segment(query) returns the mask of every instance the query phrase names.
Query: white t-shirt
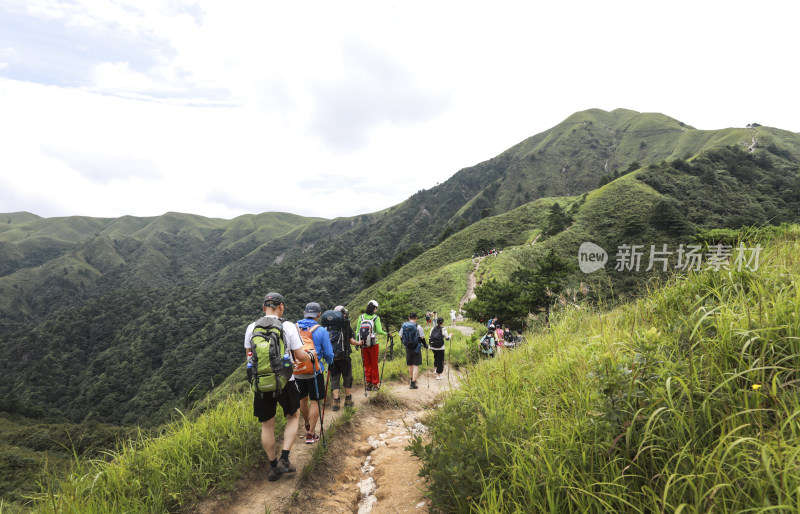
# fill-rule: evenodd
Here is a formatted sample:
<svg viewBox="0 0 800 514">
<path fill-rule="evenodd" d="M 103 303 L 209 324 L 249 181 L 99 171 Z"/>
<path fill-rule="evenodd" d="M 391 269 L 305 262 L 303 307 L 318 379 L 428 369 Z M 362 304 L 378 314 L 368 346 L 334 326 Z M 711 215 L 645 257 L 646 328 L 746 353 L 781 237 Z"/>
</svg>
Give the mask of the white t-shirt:
<svg viewBox="0 0 800 514">
<path fill-rule="evenodd" d="M 445 340 L 449 340 L 450 339 L 450 335 L 449 334 L 444 326 L 441 327 L 442 333 L 442 335 Z M 445 347 L 444 346 L 440 348 L 435 348 L 431 347 L 430 349 L 434 351 L 444 351 Z M 430 333 L 432 334 L 433 330 L 437 327 L 435 327 L 431 329 Z M 430 342 L 430 336 L 429 338 L 429 344 Z"/>
<path fill-rule="evenodd" d="M 289 350 L 290 351 L 304 348 L 297 328 L 295 324 L 288 321 L 283 321 L 282 326 L 286 345 Z M 250 341 L 256 322 L 256 320 L 247 326 L 244 342 L 244 346 L 247 350 L 251 348 Z M 290 381 L 294 379 L 294 375 L 292 375 Z M 275 316 L 266 316 L 269 317 L 277 317 Z"/>
<path fill-rule="evenodd" d="M 451 320 L 455 320 L 456 318 L 456 312 L 455 310 L 451 310 L 450 317 L 451 315 Z"/>
</svg>

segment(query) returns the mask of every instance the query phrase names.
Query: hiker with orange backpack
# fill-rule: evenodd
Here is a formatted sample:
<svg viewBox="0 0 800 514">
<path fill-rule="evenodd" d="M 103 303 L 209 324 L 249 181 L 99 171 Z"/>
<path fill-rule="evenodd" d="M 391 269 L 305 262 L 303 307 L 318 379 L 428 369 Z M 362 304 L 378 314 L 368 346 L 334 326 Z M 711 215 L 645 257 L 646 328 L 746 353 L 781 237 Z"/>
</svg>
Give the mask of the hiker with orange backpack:
<svg viewBox="0 0 800 514">
<path fill-rule="evenodd" d="M 300 410 L 306 422 L 306 444 L 312 444 L 320 439 L 316 434 L 316 423 L 323 414 L 323 404 L 326 398 L 327 385 L 324 378 L 325 368 L 322 362 L 323 359 L 330 366 L 334 359 L 330 338 L 327 330 L 317 323 L 322 311 L 319 303 L 311 302 L 306 305 L 304 312 L 304 319 L 299 320 L 296 325 L 303 343 L 304 349 L 313 351 L 318 358 L 309 363 L 301 363 L 295 362 L 293 373 L 300 393 Z M 318 403 L 316 409 L 309 405 L 309 399 Z"/>
</svg>

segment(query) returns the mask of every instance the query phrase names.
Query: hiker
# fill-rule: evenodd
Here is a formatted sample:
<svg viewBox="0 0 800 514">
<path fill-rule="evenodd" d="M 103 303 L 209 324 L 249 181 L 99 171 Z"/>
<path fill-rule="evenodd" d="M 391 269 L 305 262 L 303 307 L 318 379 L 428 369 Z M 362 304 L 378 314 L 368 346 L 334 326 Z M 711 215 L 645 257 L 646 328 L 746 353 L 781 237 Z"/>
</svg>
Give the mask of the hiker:
<svg viewBox="0 0 800 514">
<path fill-rule="evenodd" d="M 270 464 L 267 480 L 276 481 L 281 473 L 295 472 L 296 468 L 289 460 L 289 455 L 298 431 L 299 423 L 298 413 L 300 398 L 295 379 L 291 376 L 287 384 L 277 394 L 254 392 L 253 413 L 261 424 L 261 442 Z M 286 308 L 281 294 L 272 292 L 266 295 L 262 307 L 264 318 L 274 318 L 280 320 L 286 353 L 290 352 L 293 359 L 300 362 L 312 361 L 313 355 L 305 351 L 299 334 L 294 324 L 281 318 Z M 280 459 L 276 455 L 276 446 L 274 433 L 276 409 L 279 403 L 286 419 L 283 437 L 283 443 Z M 247 326 L 244 342 L 246 355 L 251 352 L 251 339 L 258 320 Z M 290 356 L 285 355 L 284 359 Z"/>
<path fill-rule="evenodd" d="M 488 332 L 480 339 L 479 345 L 481 353 L 488 357 L 495 357 L 496 343 L 494 331 L 495 329 L 494 325 L 489 325 Z"/>
<path fill-rule="evenodd" d="M 416 323 L 418 318 L 416 313 L 411 313 L 407 321 L 403 323 L 400 330 L 401 340 L 406 350 L 406 362 L 408 366 L 411 381 L 410 385 L 410 389 L 418 389 L 417 381 L 419 367 L 422 363 L 421 350 L 423 346 L 428 349 L 425 339 L 423 328 Z"/>
<path fill-rule="evenodd" d="M 431 320 L 432 316 L 431 311 L 427 311 L 425 317 L 426 324 L 429 326 L 431 325 Z"/>
<path fill-rule="evenodd" d="M 435 372 L 437 380 L 441 380 L 441 376 L 443 372 L 443 368 L 445 355 L 445 340 L 450 341 L 451 337 L 444 326 L 444 317 L 438 317 L 436 326 L 432 328 L 429 337 L 430 349 L 433 351 Z"/>
<path fill-rule="evenodd" d="M 294 372 L 300 396 L 300 409 L 306 424 L 306 444 L 316 443 L 320 438 L 316 434 L 316 424 L 321 415 L 322 405 L 326 398 L 325 370 L 322 359 L 330 365 L 333 361 L 334 357 L 329 335 L 326 329 L 317 323 L 321 314 L 321 306 L 315 302 L 311 302 L 306 305 L 304 312 L 304 319 L 297 321 L 297 328 L 306 348 L 312 347 L 316 354 L 320 357 L 311 366 L 305 365 L 302 370 L 296 366 Z M 318 402 L 316 406 L 309 406 L 310 400 Z"/>
<path fill-rule="evenodd" d="M 338 326 L 328 326 L 327 317 L 327 311 L 322 317 L 322 323 L 328 331 L 333 349 L 334 359 L 330 367 L 330 376 L 333 399 L 333 411 L 340 411 L 340 381 L 345 390 L 344 407 L 353 406 L 352 389 L 353 380 L 352 365 L 350 357 L 351 351 L 350 345 L 361 346 L 360 342 L 356 340 L 349 320 L 349 311 L 343 306 L 339 305 L 334 308 L 334 312 L 341 314 L 341 323 L 337 323 Z"/>
<path fill-rule="evenodd" d="M 502 325 L 497 324 L 495 329 L 495 333 L 497 350 L 498 357 L 501 353 L 501 351 L 504 347 L 505 343 L 504 335 L 505 335 Z"/>
<path fill-rule="evenodd" d="M 380 317 L 375 313 L 378 309 L 378 302 L 374 300 L 370 300 L 366 307 L 366 312 L 360 316 L 358 325 L 359 327 L 359 340 L 361 347 L 365 377 L 365 389 L 369 391 L 376 391 L 380 388 L 379 384 L 380 380 L 378 363 L 379 347 L 377 340 L 377 335 L 384 335 L 391 336 L 391 332 L 384 332 L 381 324 Z"/>
<path fill-rule="evenodd" d="M 455 310 L 453 309 L 452 308 L 450 314 L 451 322 L 451 326 L 455 326 L 456 322 L 457 314 Z"/>
</svg>

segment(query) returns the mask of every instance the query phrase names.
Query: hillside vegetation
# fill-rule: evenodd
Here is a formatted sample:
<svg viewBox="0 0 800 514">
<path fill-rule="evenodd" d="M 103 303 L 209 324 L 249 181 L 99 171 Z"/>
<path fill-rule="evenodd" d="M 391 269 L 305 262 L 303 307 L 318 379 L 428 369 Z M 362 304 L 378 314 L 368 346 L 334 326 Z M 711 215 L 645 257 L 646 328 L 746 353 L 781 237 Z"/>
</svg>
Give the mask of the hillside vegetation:
<svg viewBox="0 0 800 514">
<path fill-rule="evenodd" d="M 589 241 L 608 251 L 606 268 L 587 275 L 575 268 L 564 283 L 574 290 L 584 283 L 593 302 L 628 300 L 640 294 L 642 286 L 663 273 L 647 270 L 647 253 L 639 270 L 615 270 L 616 250 L 624 244 L 652 245 L 713 244 L 731 235 L 707 231 L 797 221 L 800 214 L 800 135 L 768 127 L 699 131 L 667 116 L 620 109 L 610 112 L 594 109 L 576 113 L 551 129 L 520 142 L 498 156 L 455 173 L 450 179 L 383 211 L 330 220 L 279 213 L 261 213 L 224 220 L 174 212 L 150 218 L 44 218 L 28 213 L 0 214 L 0 406 L 8 431 L 18 434 L 16 422 L 48 425 L 75 423 L 71 432 L 98 428 L 104 440 L 105 424 L 158 428 L 212 393 L 241 365 L 242 333 L 258 313 L 264 293 L 274 289 L 285 294 L 288 319 L 298 319 L 306 302 L 317 301 L 326 309 L 342 303 L 358 314 L 369 299 L 378 298 L 397 316 L 410 310 L 448 312 L 463 297 L 475 252 L 495 248 L 502 253 L 479 263 L 477 284 L 508 281 L 516 271 L 535 267 L 549 252 L 574 265 L 580 244 Z M 27 469 L 46 455 L 20 438 L 0 446 L 0 453 Z"/>
<path fill-rule="evenodd" d="M 708 271 L 675 278 L 638 301 L 607 312 L 590 303 L 570 304 L 556 314 L 549 329 L 530 338 L 523 348 L 477 366 L 434 416 L 430 443 L 415 442 L 415 451 L 425 462 L 423 469 L 436 507 L 446 511 L 502 512 L 688 512 L 797 511 L 799 432 L 795 429 L 800 410 L 797 387 L 800 367 L 800 256 L 800 226 L 779 230 L 755 271 Z"/>
</svg>

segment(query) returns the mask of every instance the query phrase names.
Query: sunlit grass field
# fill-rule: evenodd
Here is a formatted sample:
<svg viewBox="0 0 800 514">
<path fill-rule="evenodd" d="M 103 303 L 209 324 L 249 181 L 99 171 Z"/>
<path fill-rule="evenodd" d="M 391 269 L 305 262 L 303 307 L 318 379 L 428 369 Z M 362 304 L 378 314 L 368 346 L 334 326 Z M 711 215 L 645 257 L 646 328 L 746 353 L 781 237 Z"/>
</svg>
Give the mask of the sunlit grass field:
<svg viewBox="0 0 800 514">
<path fill-rule="evenodd" d="M 431 442 L 415 441 L 414 450 L 423 460 L 433 505 L 445 512 L 797 512 L 800 508 L 800 296 L 800 230 L 793 226 L 771 243 L 756 272 L 704 272 L 676 279 L 635 303 L 604 312 L 588 304 L 571 305 L 556 312 L 549 329 L 530 336 L 527 346 L 476 366 L 433 418 Z"/>
</svg>

